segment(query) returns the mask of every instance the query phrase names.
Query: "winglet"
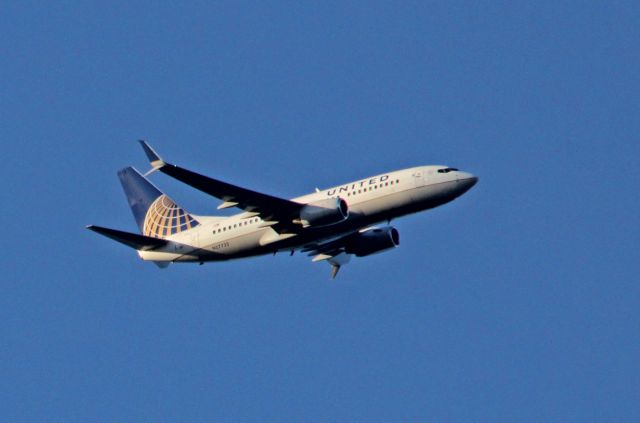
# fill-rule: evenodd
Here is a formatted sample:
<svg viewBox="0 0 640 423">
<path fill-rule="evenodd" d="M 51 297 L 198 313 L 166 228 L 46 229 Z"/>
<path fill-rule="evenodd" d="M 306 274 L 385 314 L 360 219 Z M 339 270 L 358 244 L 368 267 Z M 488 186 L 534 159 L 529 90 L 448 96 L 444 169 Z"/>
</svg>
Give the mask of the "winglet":
<svg viewBox="0 0 640 423">
<path fill-rule="evenodd" d="M 165 166 L 166 164 L 162 159 L 153 149 L 147 142 L 143 140 L 139 140 L 142 147 L 149 160 L 152 167 L 144 176 L 147 176 Z"/>
</svg>

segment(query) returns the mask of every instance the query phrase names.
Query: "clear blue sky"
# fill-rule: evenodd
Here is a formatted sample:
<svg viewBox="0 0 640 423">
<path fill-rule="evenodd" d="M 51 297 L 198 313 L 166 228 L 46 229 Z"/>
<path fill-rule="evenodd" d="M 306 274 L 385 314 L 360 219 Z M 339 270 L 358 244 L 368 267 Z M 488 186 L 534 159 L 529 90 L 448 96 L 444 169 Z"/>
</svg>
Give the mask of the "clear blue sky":
<svg viewBox="0 0 640 423">
<path fill-rule="evenodd" d="M 0 4 L 0 137 L 2 144 L 3 251 L 0 302 L 0 420 L 9 422 L 168 421 L 296 421 L 313 422 L 396 421 L 640 422 L 639 158 L 640 154 L 640 7 L 637 2 L 274 2 L 196 2 L 159 5 L 155 2 L 14 2 Z M 148 168 L 137 138 L 147 138 L 165 157 L 188 168 L 285 198 L 384 171 L 422 164 L 447 164 L 473 172 L 482 178 L 474 189 L 448 206 L 395 221 L 403 244 L 394 251 L 354 261 L 331 283 L 327 266 L 287 255 L 203 266 L 177 265 L 163 271 L 139 260 L 133 251 L 83 229 L 91 223 L 133 231 L 136 227 L 115 173 L 122 166 Z M 160 174 L 151 179 L 194 214 L 212 214 L 218 202 Z"/>
</svg>

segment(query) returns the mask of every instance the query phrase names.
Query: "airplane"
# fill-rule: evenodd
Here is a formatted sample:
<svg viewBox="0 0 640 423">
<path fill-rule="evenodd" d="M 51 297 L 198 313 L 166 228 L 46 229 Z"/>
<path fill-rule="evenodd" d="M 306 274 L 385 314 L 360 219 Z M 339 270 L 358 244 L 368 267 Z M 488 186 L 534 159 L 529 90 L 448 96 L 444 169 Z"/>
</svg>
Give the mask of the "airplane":
<svg viewBox="0 0 640 423">
<path fill-rule="evenodd" d="M 146 141 L 139 140 L 152 168 L 144 175 L 131 166 L 118 171 L 118 176 L 141 234 L 137 234 L 88 224 L 88 229 L 135 249 L 142 260 L 150 261 L 163 268 L 172 263 L 187 262 L 205 263 L 287 252 L 293 255 L 296 250 L 307 254 L 315 262 L 325 261 L 331 265 L 331 279 L 335 278 L 342 266 L 349 262 L 352 256 L 364 257 L 397 247 L 400 241 L 398 230 L 390 225 L 392 219 L 433 208 L 452 201 L 472 188 L 478 182 L 478 177 L 451 167 L 436 165 L 414 167 L 381 174 L 321 190 L 289 200 L 241 187 L 182 168 L 164 161 Z M 222 201 L 217 209 L 238 208 L 241 212 L 230 216 L 202 216 L 189 213 L 149 181 L 146 177 L 157 170 Z"/>
</svg>

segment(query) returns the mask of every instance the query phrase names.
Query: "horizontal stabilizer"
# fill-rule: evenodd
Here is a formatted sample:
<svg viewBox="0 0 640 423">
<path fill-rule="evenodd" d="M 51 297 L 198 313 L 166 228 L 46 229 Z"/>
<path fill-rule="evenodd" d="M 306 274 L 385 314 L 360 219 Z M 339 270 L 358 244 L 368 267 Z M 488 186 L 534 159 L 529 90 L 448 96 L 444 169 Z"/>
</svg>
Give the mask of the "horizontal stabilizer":
<svg viewBox="0 0 640 423">
<path fill-rule="evenodd" d="M 93 225 L 88 225 L 86 228 L 137 250 L 141 250 L 145 251 L 160 248 L 167 246 L 170 242 L 162 239 L 149 237 L 132 233 L 102 227 Z"/>
</svg>

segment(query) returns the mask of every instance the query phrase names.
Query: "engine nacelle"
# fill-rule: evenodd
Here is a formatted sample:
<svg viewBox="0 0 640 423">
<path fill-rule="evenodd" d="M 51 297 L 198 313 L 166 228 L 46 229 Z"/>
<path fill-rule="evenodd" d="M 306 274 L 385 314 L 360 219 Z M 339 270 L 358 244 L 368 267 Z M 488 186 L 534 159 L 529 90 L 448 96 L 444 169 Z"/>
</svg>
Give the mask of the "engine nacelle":
<svg viewBox="0 0 640 423">
<path fill-rule="evenodd" d="M 305 227 L 313 226 L 314 227 L 331 225 L 344 221 L 349 216 L 348 206 L 344 199 L 339 198 L 331 198 L 307 204 L 300 210 L 300 223 Z"/>
<path fill-rule="evenodd" d="M 353 254 L 358 257 L 362 257 L 396 247 L 399 245 L 399 232 L 394 228 L 388 225 L 387 227 L 371 229 L 357 234 L 347 242 L 345 252 L 349 254 Z"/>
</svg>

